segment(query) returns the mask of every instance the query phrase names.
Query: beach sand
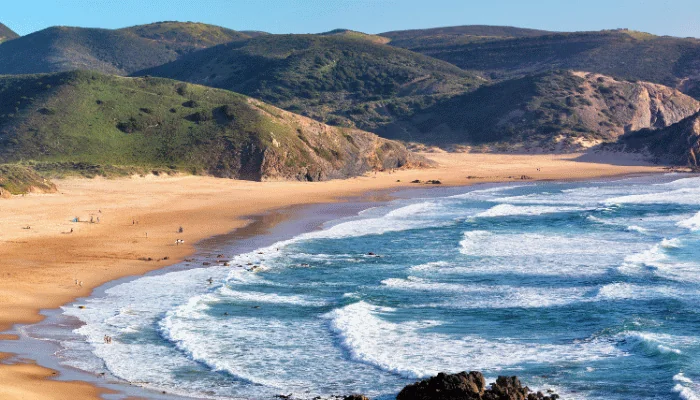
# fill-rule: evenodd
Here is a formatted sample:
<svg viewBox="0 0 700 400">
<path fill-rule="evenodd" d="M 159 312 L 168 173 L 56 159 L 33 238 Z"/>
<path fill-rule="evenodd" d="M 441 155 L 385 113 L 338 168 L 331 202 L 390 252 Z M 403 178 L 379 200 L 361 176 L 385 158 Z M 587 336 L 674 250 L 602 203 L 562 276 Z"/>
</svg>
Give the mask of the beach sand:
<svg viewBox="0 0 700 400">
<path fill-rule="evenodd" d="M 247 217 L 287 206 L 339 201 L 343 198 L 384 189 L 426 186 L 409 183 L 414 180 L 440 180 L 444 186 L 519 180 L 524 175 L 535 180 L 556 179 L 581 179 L 639 173 L 664 172 L 661 167 L 648 165 L 632 157 L 606 154 L 572 155 L 514 155 L 458 153 L 432 153 L 424 155 L 440 164 L 437 168 L 378 173 L 356 178 L 315 183 L 303 182 L 254 182 L 191 176 L 158 177 L 152 176 L 117 179 L 68 179 L 56 181 L 60 192 L 53 194 L 33 194 L 0 200 L 0 332 L 16 324 L 34 323 L 41 320 L 40 310 L 58 307 L 90 293 L 92 289 L 104 283 L 121 277 L 140 274 L 175 263 L 193 253 L 193 244 L 202 239 L 229 232 L 248 223 Z M 0 353 L 0 399 L 99 399 L 101 390 L 82 382 L 61 382 L 47 379 L 55 375 L 53 371 L 26 361 L 10 361 Z M 185 244 L 175 245 L 176 239 L 183 239 Z M 81 222 L 70 222 L 77 217 Z"/>
</svg>

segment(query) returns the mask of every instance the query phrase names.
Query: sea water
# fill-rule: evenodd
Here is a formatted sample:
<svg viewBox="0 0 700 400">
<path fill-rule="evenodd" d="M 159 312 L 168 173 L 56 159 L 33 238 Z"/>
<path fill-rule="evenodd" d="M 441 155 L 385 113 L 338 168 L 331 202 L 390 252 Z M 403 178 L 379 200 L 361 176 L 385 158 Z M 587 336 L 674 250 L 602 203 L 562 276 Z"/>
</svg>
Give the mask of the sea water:
<svg viewBox="0 0 700 400">
<path fill-rule="evenodd" d="M 85 340 L 65 342 L 63 356 L 76 366 L 96 372 L 105 372 L 136 385 L 199 398 L 270 398 L 282 394 L 302 399 L 356 393 L 389 400 L 405 385 L 437 373 L 480 370 L 491 380 L 500 375 L 516 375 L 532 388 L 553 389 L 567 399 L 699 399 L 700 391 L 700 177 L 671 175 L 588 182 L 514 184 L 466 188 L 456 195 L 400 200 L 362 212 L 357 217 L 333 222 L 324 228 L 233 258 L 228 266 L 213 266 L 141 278 L 109 288 L 103 296 L 92 298 L 63 310 L 86 323 L 76 331 Z M 85 351 L 97 356 L 86 364 Z M 104 334 L 114 338 L 105 344 Z"/>
</svg>

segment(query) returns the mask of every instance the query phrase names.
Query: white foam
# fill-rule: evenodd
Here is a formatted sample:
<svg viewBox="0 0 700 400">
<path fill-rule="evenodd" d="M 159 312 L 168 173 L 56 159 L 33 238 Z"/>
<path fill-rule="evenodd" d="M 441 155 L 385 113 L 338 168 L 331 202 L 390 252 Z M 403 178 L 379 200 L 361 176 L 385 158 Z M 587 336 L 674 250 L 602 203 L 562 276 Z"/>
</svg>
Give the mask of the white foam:
<svg viewBox="0 0 700 400">
<path fill-rule="evenodd" d="M 439 270 L 445 268 L 449 268 L 451 265 L 451 263 L 444 261 L 438 261 L 436 262 L 430 262 L 418 265 L 413 266 L 409 268 L 409 271 L 417 272 L 426 271 L 432 271 Z"/>
<path fill-rule="evenodd" d="M 660 246 L 667 249 L 674 249 L 681 248 L 682 246 L 682 242 L 679 238 L 675 238 L 667 239 L 665 238 L 661 241 Z"/>
<path fill-rule="evenodd" d="M 322 307 L 328 305 L 327 301 L 310 299 L 308 296 L 290 295 L 281 295 L 273 293 L 266 293 L 251 291 L 236 291 L 232 290 L 227 287 L 222 287 L 219 292 L 223 298 L 220 300 L 230 301 L 260 303 L 281 304 L 294 305 L 306 307 Z"/>
<path fill-rule="evenodd" d="M 696 187 L 694 188 L 686 188 L 668 191 L 663 191 L 655 193 L 638 194 L 615 197 L 605 200 L 605 204 L 611 205 L 616 204 L 668 204 L 691 205 L 700 205 L 700 187 Z"/>
<path fill-rule="evenodd" d="M 545 214 L 583 211 L 587 209 L 579 207 L 551 206 L 518 206 L 510 204 L 498 204 L 485 211 L 478 214 L 475 216 L 484 218 L 491 217 L 522 216 L 536 216 Z"/>
<path fill-rule="evenodd" d="M 693 216 L 692 217 L 685 220 L 683 220 L 677 223 L 677 226 L 688 229 L 692 231 L 695 231 L 700 230 L 700 211 Z"/>
<path fill-rule="evenodd" d="M 631 225 L 627 227 L 626 230 L 640 233 L 644 234 L 648 233 L 648 229 L 635 225 Z"/>
<path fill-rule="evenodd" d="M 602 286 L 599 290 L 594 300 L 647 300 L 661 298 L 680 298 L 697 296 L 698 292 L 697 290 L 688 291 L 669 285 L 662 286 L 658 285 L 653 286 L 649 285 L 641 285 L 626 283 L 612 283 Z"/>
<path fill-rule="evenodd" d="M 367 365 L 350 362 L 345 357 L 343 351 L 336 346 L 332 336 L 327 334 L 327 321 L 316 317 L 287 319 L 272 317 L 258 317 L 254 314 L 243 316 L 229 316 L 225 318 L 213 318 L 195 301 L 169 312 L 160 323 L 162 335 L 174 343 L 181 352 L 216 371 L 222 371 L 254 384 L 248 387 L 261 389 L 266 396 L 252 396 L 252 398 L 267 398 L 280 393 L 294 393 L 295 398 L 312 398 L 318 395 L 331 395 L 351 388 L 372 395 L 400 389 L 401 382 L 395 377 L 387 374 L 383 375 Z M 327 376 L 342 376 L 343 381 L 329 380 Z"/>
<path fill-rule="evenodd" d="M 632 343 L 632 344 L 641 346 L 649 351 L 662 355 L 666 355 L 670 354 L 679 355 L 683 353 L 683 351 L 677 347 L 686 347 L 695 343 L 695 339 L 690 337 L 676 336 L 665 334 L 646 332 L 635 332 L 637 331 L 621 334 L 623 339 Z"/>
<path fill-rule="evenodd" d="M 484 200 L 492 199 L 496 196 L 500 195 L 502 192 L 524 187 L 528 185 L 508 185 L 506 186 L 498 186 L 486 189 L 473 190 L 463 194 L 454 195 L 447 198 L 454 199 Z"/>
<path fill-rule="evenodd" d="M 678 383 L 673 387 L 673 392 L 678 393 L 679 397 L 684 400 L 700 400 L 700 385 L 696 383 L 691 379 L 685 376 L 684 373 L 680 372 L 673 377 L 673 381 Z"/>
<path fill-rule="evenodd" d="M 363 302 L 357 302 L 327 314 L 332 331 L 338 336 L 343 345 L 355 360 L 375 366 L 381 369 L 412 378 L 420 378 L 433 375 L 442 371 L 461 371 L 467 369 L 495 371 L 525 363 L 538 363 L 581 362 L 619 356 L 623 354 L 611 344 L 593 340 L 580 343 L 561 344 L 557 345 L 527 344 L 511 339 L 487 340 L 477 336 L 450 336 L 423 330 L 410 323 L 391 323 L 382 318 L 382 314 L 390 314 L 395 310 L 388 308 L 382 308 Z"/>
</svg>

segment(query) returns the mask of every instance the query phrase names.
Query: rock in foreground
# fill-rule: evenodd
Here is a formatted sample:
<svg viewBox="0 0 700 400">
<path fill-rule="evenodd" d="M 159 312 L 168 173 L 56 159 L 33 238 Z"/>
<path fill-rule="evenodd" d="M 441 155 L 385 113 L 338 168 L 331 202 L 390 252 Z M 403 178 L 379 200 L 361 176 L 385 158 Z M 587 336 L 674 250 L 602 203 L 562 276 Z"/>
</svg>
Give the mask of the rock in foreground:
<svg viewBox="0 0 700 400">
<path fill-rule="evenodd" d="M 516 376 L 511 377 L 499 376 L 496 382 L 491 384 L 491 388 L 486 388 L 485 379 L 480 372 L 472 371 L 453 374 L 440 373 L 436 376 L 407 386 L 398 394 L 397 400 L 554 400 L 560 397 L 554 393 L 546 396 L 541 393 L 532 393 L 528 387 L 523 387 Z"/>
</svg>

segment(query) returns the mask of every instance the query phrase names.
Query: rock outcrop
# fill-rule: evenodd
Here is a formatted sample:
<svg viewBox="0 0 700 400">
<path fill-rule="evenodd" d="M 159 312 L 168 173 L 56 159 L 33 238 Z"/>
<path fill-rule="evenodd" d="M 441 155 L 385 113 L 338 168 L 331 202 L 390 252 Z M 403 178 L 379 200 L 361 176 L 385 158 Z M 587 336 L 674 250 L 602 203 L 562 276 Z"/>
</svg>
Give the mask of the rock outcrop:
<svg viewBox="0 0 700 400">
<path fill-rule="evenodd" d="M 646 153 L 651 156 L 653 161 L 670 164 L 688 166 L 697 170 L 700 166 L 700 112 L 693 115 L 663 129 L 655 130 L 645 129 L 622 136 L 615 147 L 621 150 Z"/>
<path fill-rule="evenodd" d="M 486 387 L 485 379 L 480 372 L 473 371 L 454 374 L 440 373 L 436 376 L 407 386 L 397 395 L 397 400 L 555 400 L 560 397 L 554 393 L 546 396 L 540 392 L 532 393 L 528 387 L 523 387 L 521 383 L 517 377 L 499 376 L 496 382 L 491 384 L 490 388 Z"/>
</svg>

